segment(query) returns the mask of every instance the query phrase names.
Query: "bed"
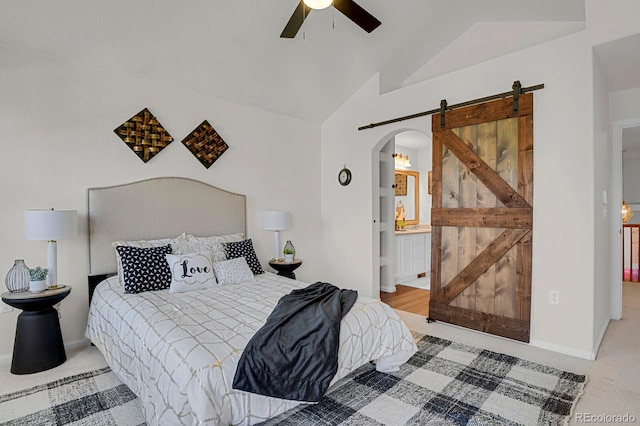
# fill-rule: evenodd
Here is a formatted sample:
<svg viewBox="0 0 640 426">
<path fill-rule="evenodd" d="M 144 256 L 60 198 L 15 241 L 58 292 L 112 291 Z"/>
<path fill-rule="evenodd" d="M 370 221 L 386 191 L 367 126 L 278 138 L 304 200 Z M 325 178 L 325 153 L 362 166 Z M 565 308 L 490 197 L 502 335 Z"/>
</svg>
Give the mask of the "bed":
<svg viewBox="0 0 640 426">
<path fill-rule="evenodd" d="M 124 293 L 113 245 L 113 241 L 148 241 L 171 237 L 179 245 L 195 236 L 237 239 L 239 234 L 246 241 L 246 201 L 243 195 L 231 193 L 197 181 L 181 178 L 157 178 L 123 185 L 88 189 L 88 207 L 90 272 L 89 277 L 91 299 L 86 336 L 100 350 L 111 369 L 141 400 L 147 423 L 153 425 L 184 424 L 243 425 L 255 424 L 288 410 L 302 402 L 269 397 L 233 389 L 232 384 L 239 358 L 250 339 L 263 325 L 280 298 L 293 290 L 305 288 L 310 284 L 264 272 L 241 281 L 196 290 L 172 293 L 168 289 L 130 294 Z M 341 322 L 338 356 L 338 369 L 332 383 L 372 360 L 380 371 L 394 371 L 416 352 L 416 346 L 409 330 L 392 309 L 376 299 L 360 296 Z M 190 251 L 188 243 L 182 250 Z"/>
</svg>

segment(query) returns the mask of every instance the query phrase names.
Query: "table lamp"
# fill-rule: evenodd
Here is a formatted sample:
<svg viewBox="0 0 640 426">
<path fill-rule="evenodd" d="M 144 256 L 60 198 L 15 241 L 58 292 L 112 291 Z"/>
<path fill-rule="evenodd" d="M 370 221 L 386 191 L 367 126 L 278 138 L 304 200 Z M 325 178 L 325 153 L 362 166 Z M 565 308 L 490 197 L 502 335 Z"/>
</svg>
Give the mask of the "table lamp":
<svg viewBox="0 0 640 426">
<path fill-rule="evenodd" d="M 283 211 L 265 211 L 263 217 L 263 230 L 274 230 L 274 260 L 281 258 L 281 252 L 279 236 L 279 231 L 290 229 L 290 216 L 289 212 Z"/>
<path fill-rule="evenodd" d="M 47 266 L 48 272 L 46 280 L 47 288 L 52 289 L 57 288 L 57 240 L 74 237 L 77 232 L 77 210 L 25 210 L 25 234 L 27 240 L 47 240 Z"/>
</svg>

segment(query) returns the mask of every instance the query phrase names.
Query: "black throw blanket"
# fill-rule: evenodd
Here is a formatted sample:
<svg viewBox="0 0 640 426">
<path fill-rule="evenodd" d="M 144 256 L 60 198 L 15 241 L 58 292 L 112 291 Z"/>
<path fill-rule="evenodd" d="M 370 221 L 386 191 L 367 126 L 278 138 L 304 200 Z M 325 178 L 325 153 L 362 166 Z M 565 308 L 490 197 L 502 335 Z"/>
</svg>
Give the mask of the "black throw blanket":
<svg viewBox="0 0 640 426">
<path fill-rule="evenodd" d="M 327 283 L 317 282 L 303 289 L 297 289 L 282 297 L 262 328 L 258 330 L 242 353 L 233 381 L 233 388 L 263 395 L 285 399 L 312 402 L 318 402 L 326 391 L 337 370 L 340 322 L 356 301 L 357 292 L 353 290 L 343 290 Z"/>
</svg>

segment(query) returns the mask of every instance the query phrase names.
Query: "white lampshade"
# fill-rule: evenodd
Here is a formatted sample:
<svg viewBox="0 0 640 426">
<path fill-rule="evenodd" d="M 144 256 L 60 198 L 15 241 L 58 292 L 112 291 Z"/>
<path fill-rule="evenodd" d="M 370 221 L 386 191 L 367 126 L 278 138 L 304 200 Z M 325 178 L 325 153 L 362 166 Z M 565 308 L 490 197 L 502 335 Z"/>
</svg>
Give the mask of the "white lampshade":
<svg viewBox="0 0 640 426">
<path fill-rule="evenodd" d="M 263 230 L 286 230 L 290 228 L 290 216 L 289 212 L 283 211 L 265 211 L 263 215 Z"/>
<path fill-rule="evenodd" d="M 309 7 L 313 9 L 322 9 L 326 8 L 332 4 L 334 0 L 304 0 L 304 3 Z"/>
<path fill-rule="evenodd" d="M 57 277 L 57 240 L 74 237 L 77 232 L 77 210 L 25 210 L 25 235 L 27 240 L 47 240 L 47 265 L 48 273 L 46 279 L 47 288 L 52 289 L 57 288 L 58 284 Z"/>
<path fill-rule="evenodd" d="M 58 240 L 75 236 L 77 232 L 77 210 L 52 210 L 25 210 L 25 235 L 27 240 Z"/>
</svg>

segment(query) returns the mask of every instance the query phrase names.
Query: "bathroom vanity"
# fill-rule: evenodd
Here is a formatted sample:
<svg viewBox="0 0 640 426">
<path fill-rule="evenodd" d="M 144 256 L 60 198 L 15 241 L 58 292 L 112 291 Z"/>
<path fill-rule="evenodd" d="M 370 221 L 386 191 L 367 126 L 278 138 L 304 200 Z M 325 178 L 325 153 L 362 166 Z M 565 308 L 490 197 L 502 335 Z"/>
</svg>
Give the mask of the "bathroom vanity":
<svg viewBox="0 0 640 426">
<path fill-rule="evenodd" d="M 402 231 L 395 231 L 396 247 L 396 272 L 395 283 L 415 287 L 426 289 L 430 289 L 431 239 L 431 227 L 427 225 L 418 225 L 420 226 L 408 227 Z"/>
</svg>

